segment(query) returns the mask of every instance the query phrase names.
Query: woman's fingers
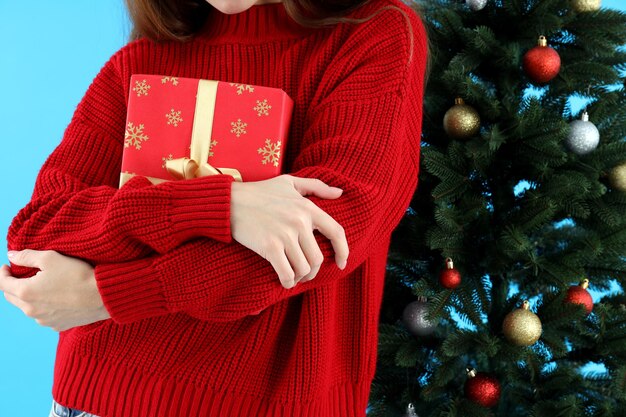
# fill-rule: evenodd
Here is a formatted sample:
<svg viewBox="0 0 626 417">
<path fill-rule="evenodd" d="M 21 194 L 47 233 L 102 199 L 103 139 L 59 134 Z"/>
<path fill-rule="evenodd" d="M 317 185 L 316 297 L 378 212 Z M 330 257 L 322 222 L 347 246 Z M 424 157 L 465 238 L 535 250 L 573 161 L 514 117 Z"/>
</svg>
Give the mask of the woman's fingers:
<svg viewBox="0 0 626 417">
<path fill-rule="evenodd" d="M 271 263 L 283 287 L 290 289 L 302 280 L 307 281 L 313 279 L 317 274 L 324 259 L 324 255 L 317 242 L 314 233 L 316 229 L 332 242 L 335 253 L 335 260 L 341 269 L 345 268 L 349 251 L 344 229 L 329 215 L 309 199 L 303 196 L 311 195 L 335 199 L 342 195 L 342 190 L 328 185 L 316 178 L 300 178 L 286 174 L 266 180 L 243 183 L 233 183 L 231 197 L 231 226 L 233 239 L 257 253 Z"/>
<path fill-rule="evenodd" d="M 316 178 L 304 178 L 292 176 L 294 179 L 294 187 L 302 196 L 313 195 L 323 198 L 337 198 L 341 196 L 343 190 L 339 188 L 330 186 Z"/>
<path fill-rule="evenodd" d="M 46 263 L 46 259 L 52 256 L 52 251 L 42 251 L 29 249 L 25 249 L 20 251 L 8 251 L 8 257 L 12 264 L 23 266 L 37 268 L 43 270 Z"/>
<path fill-rule="evenodd" d="M 266 251 L 265 259 L 268 260 L 276 272 L 283 287 L 289 289 L 295 286 L 295 275 L 285 252 L 284 247 L 279 247 L 279 245 L 271 245 Z"/>
<path fill-rule="evenodd" d="M 311 232 L 300 234 L 299 239 L 300 245 L 310 267 L 310 272 L 303 277 L 299 282 L 306 282 L 312 280 L 317 274 L 324 259 L 324 256 L 317 243 L 312 230 Z"/>
<path fill-rule="evenodd" d="M 316 206 L 311 215 L 313 222 L 314 229 L 317 229 L 330 240 L 333 246 L 335 254 L 335 261 L 340 269 L 344 269 L 349 254 L 349 250 L 347 241 L 343 227 L 324 211 L 320 208 Z M 314 194 L 319 197 L 326 198 L 336 198 L 342 195 L 343 190 L 339 188 L 330 186 L 319 179 L 315 178 L 308 178 L 292 177 L 294 180 L 294 187 L 303 196 Z"/>
<path fill-rule="evenodd" d="M 293 270 L 295 275 L 294 280 L 296 284 L 306 275 L 311 271 L 311 267 L 307 258 L 303 252 L 303 248 L 301 248 L 299 241 L 299 237 L 295 242 L 291 242 L 285 246 L 285 252 Z"/>
<path fill-rule="evenodd" d="M 4 296 L 6 300 L 21 310 L 22 310 L 25 315 L 32 317 L 34 314 L 33 308 L 30 303 L 24 300 L 24 285 L 30 283 L 29 279 L 21 279 L 10 276 L 10 268 L 4 264 L 0 267 L 0 291 L 4 291 Z"/>
<path fill-rule="evenodd" d="M 20 309 L 25 312 L 26 306 L 25 302 L 23 301 L 18 297 L 6 291 L 5 290 L 4 295 L 7 301 L 8 301 L 12 304 Z"/>
<path fill-rule="evenodd" d="M 0 269 L 0 291 L 2 291 L 6 294 L 10 294 L 15 297 L 21 295 L 23 284 L 26 282 L 12 276 L 11 275 L 10 268 L 4 263 Z"/>
<path fill-rule="evenodd" d="M 335 254 L 335 261 L 340 269 L 344 269 L 349 255 L 349 249 L 344 228 L 327 213 L 318 207 L 312 214 L 313 224 L 314 229 L 318 230 L 331 241 Z"/>
</svg>

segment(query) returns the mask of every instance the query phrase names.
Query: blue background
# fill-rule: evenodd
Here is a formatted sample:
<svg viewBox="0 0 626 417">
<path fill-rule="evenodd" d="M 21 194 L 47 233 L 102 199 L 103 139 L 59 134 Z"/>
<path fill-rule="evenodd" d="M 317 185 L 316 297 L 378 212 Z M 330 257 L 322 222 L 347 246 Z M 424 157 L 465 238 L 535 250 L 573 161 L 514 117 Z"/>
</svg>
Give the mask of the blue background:
<svg viewBox="0 0 626 417">
<path fill-rule="evenodd" d="M 37 173 L 47 157 L 58 144 L 75 108 L 93 79 L 110 56 L 126 43 L 130 28 L 122 0 L 77 1 L 73 0 L 36 0 L 22 1 L 0 0 L 0 37 L 3 45 L 0 56 L 0 139 L 5 152 L 0 153 L 0 184 L 3 194 L 0 210 L 0 247 L 6 248 L 6 232 L 14 216 L 30 199 Z M 47 416 L 51 406 L 51 394 L 54 362 L 58 333 L 49 328 L 40 326 L 1 296 L 0 303 L 0 416 Z M 626 9 L 626 5 L 618 0 L 603 0 L 603 7 Z M 9 262 L 3 249 L 0 253 L 0 264 Z"/>
</svg>

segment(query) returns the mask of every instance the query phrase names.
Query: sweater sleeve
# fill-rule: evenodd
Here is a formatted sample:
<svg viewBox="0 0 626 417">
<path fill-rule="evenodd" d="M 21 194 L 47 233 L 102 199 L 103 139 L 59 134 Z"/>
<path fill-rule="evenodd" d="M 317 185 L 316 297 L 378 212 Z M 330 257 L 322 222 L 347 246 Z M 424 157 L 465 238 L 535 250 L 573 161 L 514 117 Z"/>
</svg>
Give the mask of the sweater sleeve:
<svg viewBox="0 0 626 417">
<path fill-rule="evenodd" d="M 309 198 L 344 227 L 350 251 L 346 268 L 341 270 L 335 265 L 332 245 L 326 237 L 315 231 L 315 238 L 324 256 L 324 261 L 314 279 L 289 289 L 283 288 L 270 262 L 236 242 L 230 245 L 201 238 L 186 243 L 166 254 L 128 262 L 96 265 L 95 270 L 96 281 L 105 306 L 115 323 L 129 323 L 146 318 L 179 312 L 183 312 L 204 321 L 231 321 L 255 314 L 282 300 L 335 282 L 349 275 L 369 257 L 375 241 L 388 237 L 404 215 L 417 186 L 422 114 L 423 85 L 427 50 L 425 34 L 420 22 L 417 44 L 412 62 L 404 43 L 383 44 L 382 49 L 365 51 L 369 58 L 363 59 L 312 109 L 302 139 L 303 145 L 294 162 L 290 175 L 306 178 L 318 178 L 330 185 L 343 188 L 343 195 L 336 199 Z M 390 71 L 391 81 L 380 82 L 384 71 Z"/>
<path fill-rule="evenodd" d="M 134 177 L 118 190 L 125 131 L 126 105 L 123 81 L 118 70 L 116 53 L 100 70 L 77 107 L 60 143 L 46 160 L 37 176 L 31 199 L 15 216 L 8 230 L 7 243 L 10 250 L 34 249 L 55 251 L 92 262 L 118 262 L 145 257 L 155 252 L 164 253 L 190 239 L 202 236 L 225 243 L 232 242 L 230 227 L 230 194 L 233 177 L 226 175 L 218 175 L 185 181 L 175 181 L 154 185 L 144 177 Z M 12 265 L 12 272 L 16 277 L 32 276 L 38 269 Z"/>
</svg>

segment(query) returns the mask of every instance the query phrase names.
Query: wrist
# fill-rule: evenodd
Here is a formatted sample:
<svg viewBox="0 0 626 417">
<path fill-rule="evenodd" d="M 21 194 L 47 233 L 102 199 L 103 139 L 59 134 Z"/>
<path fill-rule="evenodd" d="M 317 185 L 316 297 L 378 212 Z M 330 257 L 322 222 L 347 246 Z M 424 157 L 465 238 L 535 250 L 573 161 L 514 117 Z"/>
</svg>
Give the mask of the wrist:
<svg viewBox="0 0 626 417">
<path fill-rule="evenodd" d="M 231 236 L 236 240 L 235 238 L 237 231 L 237 226 L 238 222 L 237 217 L 239 213 L 238 212 L 237 207 L 240 207 L 240 198 L 243 186 L 246 184 L 242 182 L 234 181 L 231 185 L 230 212 L 230 217 L 229 221 L 230 225 Z"/>
</svg>

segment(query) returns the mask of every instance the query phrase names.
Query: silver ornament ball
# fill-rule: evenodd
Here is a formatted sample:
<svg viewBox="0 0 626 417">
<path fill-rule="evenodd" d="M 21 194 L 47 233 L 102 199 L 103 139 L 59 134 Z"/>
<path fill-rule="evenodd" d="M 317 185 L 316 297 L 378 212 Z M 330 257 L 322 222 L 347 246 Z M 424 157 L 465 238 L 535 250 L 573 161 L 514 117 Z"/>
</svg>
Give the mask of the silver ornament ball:
<svg viewBox="0 0 626 417">
<path fill-rule="evenodd" d="M 570 123 L 570 130 L 566 142 L 567 147 L 574 153 L 578 155 L 584 155 L 593 151 L 599 144 L 600 135 L 596 126 L 591 122 L 589 120 L 587 112 L 584 112 L 580 120 L 576 120 Z"/>
<path fill-rule="evenodd" d="M 412 403 L 409 403 L 407 407 L 405 417 L 418 417 L 418 416 Z"/>
<path fill-rule="evenodd" d="M 478 11 L 483 9 L 486 5 L 488 0 L 466 0 L 466 4 L 469 6 L 472 11 Z"/>
<path fill-rule="evenodd" d="M 428 304 L 425 297 L 419 297 L 417 301 L 413 301 L 406 306 L 403 312 L 403 321 L 407 328 L 413 335 L 420 336 L 426 336 L 430 334 L 435 330 L 437 323 L 427 319 L 428 308 Z"/>
</svg>

